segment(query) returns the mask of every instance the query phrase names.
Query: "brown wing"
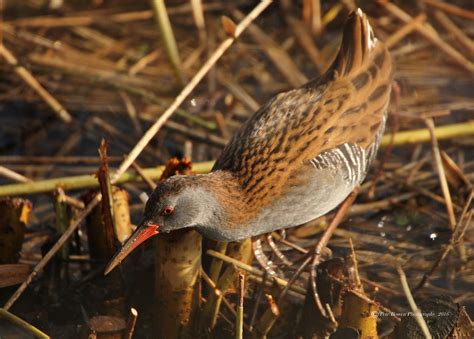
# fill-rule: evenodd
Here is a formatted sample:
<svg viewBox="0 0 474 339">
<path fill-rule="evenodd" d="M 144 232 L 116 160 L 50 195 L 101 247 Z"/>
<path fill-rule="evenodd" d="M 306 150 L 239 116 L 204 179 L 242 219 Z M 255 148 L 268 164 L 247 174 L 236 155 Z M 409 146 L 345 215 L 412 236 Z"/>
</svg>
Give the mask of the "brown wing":
<svg viewBox="0 0 474 339">
<path fill-rule="evenodd" d="M 349 18 L 344 31 L 343 40 L 340 52 L 333 66 L 322 78 L 311 82 L 300 88 L 277 95 L 251 117 L 229 143 L 216 163 L 214 170 L 226 170 L 232 172 L 241 185 L 248 203 L 266 204 L 273 198 L 281 193 L 286 185 L 302 184 L 289 180 L 298 169 L 317 155 L 346 143 L 354 144 L 366 149 L 373 144 L 383 125 L 390 94 L 391 80 L 391 60 L 388 52 L 382 43 L 376 41 L 366 18 L 361 12 L 356 12 Z"/>
</svg>

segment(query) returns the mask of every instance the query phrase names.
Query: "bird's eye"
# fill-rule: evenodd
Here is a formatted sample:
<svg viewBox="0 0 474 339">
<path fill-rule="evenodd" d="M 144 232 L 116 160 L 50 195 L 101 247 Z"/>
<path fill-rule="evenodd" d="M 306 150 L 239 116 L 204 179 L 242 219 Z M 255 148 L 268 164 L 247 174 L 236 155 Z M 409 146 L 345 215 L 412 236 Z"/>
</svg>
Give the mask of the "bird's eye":
<svg viewBox="0 0 474 339">
<path fill-rule="evenodd" d="M 171 215 L 173 211 L 173 207 L 169 206 L 167 207 L 166 207 L 163 209 L 161 214 L 164 215 Z"/>
</svg>

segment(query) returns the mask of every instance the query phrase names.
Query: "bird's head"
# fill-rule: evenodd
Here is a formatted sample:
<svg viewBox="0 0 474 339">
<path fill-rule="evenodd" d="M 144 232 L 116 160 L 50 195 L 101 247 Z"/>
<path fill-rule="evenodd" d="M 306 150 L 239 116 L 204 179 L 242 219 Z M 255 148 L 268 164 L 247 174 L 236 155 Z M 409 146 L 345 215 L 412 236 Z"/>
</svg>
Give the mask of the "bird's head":
<svg viewBox="0 0 474 339">
<path fill-rule="evenodd" d="M 203 175 L 195 175 L 191 176 L 174 176 L 158 184 L 158 185 L 147 201 L 144 213 L 144 217 L 139 225 L 131 236 L 123 245 L 109 263 L 104 274 L 107 274 L 138 246 L 151 237 L 159 233 L 166 233 L 183 228 L 207 225 L 212 222 L 215 217 L 219 215 L 218 210 L 218 204 L 210 189 L 206 188 L 202 181 Z"/>
</svg>

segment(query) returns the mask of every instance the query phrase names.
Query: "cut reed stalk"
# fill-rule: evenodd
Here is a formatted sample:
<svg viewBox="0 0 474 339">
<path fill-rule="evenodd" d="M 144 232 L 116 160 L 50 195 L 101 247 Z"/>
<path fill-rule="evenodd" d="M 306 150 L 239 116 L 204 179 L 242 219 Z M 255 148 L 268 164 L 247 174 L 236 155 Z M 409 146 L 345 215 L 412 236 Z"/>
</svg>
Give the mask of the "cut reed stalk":
<svg viewBox="0 0 474 339">
<path fill-rule="evenodd" d="M 19 259 L 26 227 L 32 207 L 31 202 L 27 200 L 18 198 L 4 198 L 0 200 L 0 264 L 9 264 L 16 263 Z"/>
<path fill-rule="evenodd" d="M 4 309 L 7 310 L 11 307 L 27 288 L 35 276 L 43 269 L 62 247 L 63 245 L 75 231 L 88 214 L 92 211 L 93 208 L 99 204 L 102 197 L 99 193 L 77 217 L 73 223 L 71 223 L 69 227 L 62 235 L 50 250 L 46 254 L 35 267 L 31 273 L 28 277 L 9 299 L 4 306 Z"/>
<path fill-rule="evenodd" d="M 237 310 L 235 336 L 236 339 L 243 339 L 243 335 L 244 313 L 244 306 L 245 284 L 245 276 L 241 273 L 239 271 L 238 280 L 238 299 Z"/>
<path fill-rule="evenodd" d="M 191 337 L 198 325 L 197 320 L 201 298 L 201 279 L 200 274 L 201 270 L 202 236 L 194 229 L 183 229 L 167 234 L 162 234 L 154 239 L 156 252 L 155 261 L 155 277 L 156 315 L 154 319 L 156 335 L 166 338 L 174 338 Z M 184 160 L 180 161 L 173 157 L 168 163 L 160 180 L 163 180 L 176 173 L 186 175 L 191 173 L 191 162 Z"/>
<path fill-rule="evenodd" d="M 55 211 L 56 221 L 55 219 L 56 230 L 59 235 L 64 233 L 68 227 L 70 222 L 69 218 L 68 209 L 64 192 L 60 187 L 55 194 L 55 199 L 54 203 L 55 207 Z M 69 256 L 69 244 L 70 243 L 66 242 L 61 250 L 61 254 L 60 255 L 62 260 L 60 270 L 60 276 L 61 280 L 67 279 L 67 263 Z"/>
</svg>

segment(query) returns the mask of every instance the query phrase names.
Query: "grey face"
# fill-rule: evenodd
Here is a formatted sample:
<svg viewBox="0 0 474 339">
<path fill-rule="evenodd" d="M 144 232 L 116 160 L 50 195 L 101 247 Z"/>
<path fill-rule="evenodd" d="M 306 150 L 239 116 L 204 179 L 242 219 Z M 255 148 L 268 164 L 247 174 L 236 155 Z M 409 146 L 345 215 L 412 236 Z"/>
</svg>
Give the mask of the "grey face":
<svg viewBox="0 0 474 339">
<path fill-rule="evenodd" d="M 167 233 L 182 228 L 196 226 L 200 219 L 201 212 L 201 204 L 198 197 L 194 194 L 193 187 L 180 188 L 181 184 L 186 181 L 186 177 L 172 177 L 159 185 L 152 194 L 148 200 L 145 207 L 145 224 L 159 225 L 159 232 Z"/>
<path fill-rule="evenodd" d="M 169 232 L 178 229 L 195 225 L 201 214 L 201 209 L 197 199 L 191 192 L 187 186 L 187 180 L 183 177 L 174 177 L 163 182 L 157 187 L 150 197 L 145 208 L 144 219 L 139 226 L 112 259 L 106 269 L 106 273 L 110 272 L 113 268 L 117 265 L 130 253 L 142 243 L 154 235 L 163 232 Z"/>
</svg>

